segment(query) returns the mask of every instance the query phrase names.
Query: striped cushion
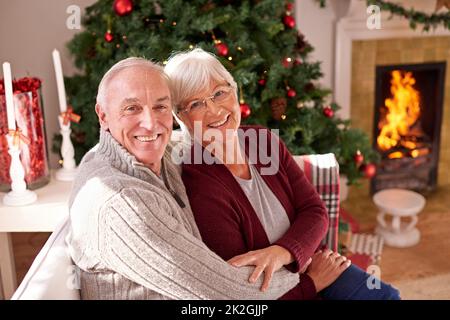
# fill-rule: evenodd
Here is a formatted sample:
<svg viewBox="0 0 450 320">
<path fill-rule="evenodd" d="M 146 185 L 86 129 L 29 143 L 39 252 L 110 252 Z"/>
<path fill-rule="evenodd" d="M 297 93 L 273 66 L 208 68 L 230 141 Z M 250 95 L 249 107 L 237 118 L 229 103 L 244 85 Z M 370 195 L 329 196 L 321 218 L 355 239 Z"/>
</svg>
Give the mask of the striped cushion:
<svg viewBox="0 0 450 320">
<path fill-rule="evenodd" d="M 316 188 L 321 198 L 324 202 L 328 211 L 330 223 L 328 233 L 321 243 L 336 252 L 338 248 L 338 232 L 339 210 L 339 165 L 333 153 L 327 154 L 294 156 L 295 161 L 303 171 L 308 179 Z"/>
</svg>

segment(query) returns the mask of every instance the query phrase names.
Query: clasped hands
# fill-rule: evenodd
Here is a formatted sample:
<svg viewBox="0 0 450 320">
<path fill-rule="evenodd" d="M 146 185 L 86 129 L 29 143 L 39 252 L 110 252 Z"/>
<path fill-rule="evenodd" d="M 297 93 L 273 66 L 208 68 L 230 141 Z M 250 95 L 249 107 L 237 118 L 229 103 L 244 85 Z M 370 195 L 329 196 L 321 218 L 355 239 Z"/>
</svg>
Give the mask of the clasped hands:
<svg viewBox="0 0 450 320">
<path fill-rule="evenodd" d="M 286 249 L 277 245 L 272 245 L 266 248 L 252 251 L 236 256 L 227 261 L 228 263 L 236 267 L 248 266 L 253 265 L 255 268 L 248 281 L 252 283 L 257 281 L 260 276 L 264 273 L 264 279 L 260 290 L 265 292 L 268 288 L 274 272 L 294 261 L 293 255 Z M 351 265 L 350 260 L 336 252 L 327 249 L 317 251 L 301 268 L 299 273 L 306 273 L 313 281 L 316 288 L 316 292 L 319 292 L 334 282 L 341 273 Z"/>
</svg>

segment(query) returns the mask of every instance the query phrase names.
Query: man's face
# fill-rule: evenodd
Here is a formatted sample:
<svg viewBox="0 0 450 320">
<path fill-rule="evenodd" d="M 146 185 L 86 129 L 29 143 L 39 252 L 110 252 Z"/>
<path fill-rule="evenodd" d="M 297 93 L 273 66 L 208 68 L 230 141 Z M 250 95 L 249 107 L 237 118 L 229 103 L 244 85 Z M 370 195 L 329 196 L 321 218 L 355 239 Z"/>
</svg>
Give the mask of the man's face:
<svg viewBox="0 0 450 320">
<path fill-rule="evenodd" d="M 173 124 L 172 107 L 169 88 L 165 80 L 155 71 L 145 67 L 132 67 L 121 71 L 110 80 L 106 88 L 105 106 L 96 106 L 96 111 L 103 129 L 108 129 L 115 139 L 141 162 L 155 172 L 159 173 L 161 161 L 166 147 L 170 139 Z"/>
</svg>

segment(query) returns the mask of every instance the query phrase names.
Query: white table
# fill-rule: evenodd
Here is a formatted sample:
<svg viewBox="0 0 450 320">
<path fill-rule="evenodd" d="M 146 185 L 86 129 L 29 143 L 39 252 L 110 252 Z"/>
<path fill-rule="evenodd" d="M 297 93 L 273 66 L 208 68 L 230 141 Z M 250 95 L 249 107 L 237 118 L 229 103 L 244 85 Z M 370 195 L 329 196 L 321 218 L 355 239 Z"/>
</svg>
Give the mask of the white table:
<svg viewBox="0 0 450 320">
<path fill-rule="evenodd" d="M 68 202 L 72 183 L 57 181 L 52 171 L 52 177 L 49 184 L 35 191 L 38 197 L 36 202 L 27 206 L 13 207 L 8 207 L 3 204 L 3 198 L 6 193 L 0 193 L 0 271 L 1 275 L 0 288 L 0 299 L 2 295 L 1 288 L 3 288 L 3 297 L 9 299 L 17 288 L 16 274 L 13 251 L 10 232 L 52 232 L 57 225 L 68 213 Z"/>
<path fill-rule="evenodd" d="M 401 189 L 385 189 L 374 194 L 373 200 L 380 211 L 377 216 L 378 225 L 376 228 L 376 233 L 382 236 L 386 244 L 390 246 L 402 248 L 413 246 L 417 244 L 420 240 L 420 231 L 415 227 L 418 221 L 417 215 L 421 212 L 425 205 L 426 201 L 422 195 L 413 191 Z M 385 218 L 388 214 L 392 219 L 389 224 Z M 402 221 L 403 218 L 409 219 L 410 222 Z"/>
</svg>

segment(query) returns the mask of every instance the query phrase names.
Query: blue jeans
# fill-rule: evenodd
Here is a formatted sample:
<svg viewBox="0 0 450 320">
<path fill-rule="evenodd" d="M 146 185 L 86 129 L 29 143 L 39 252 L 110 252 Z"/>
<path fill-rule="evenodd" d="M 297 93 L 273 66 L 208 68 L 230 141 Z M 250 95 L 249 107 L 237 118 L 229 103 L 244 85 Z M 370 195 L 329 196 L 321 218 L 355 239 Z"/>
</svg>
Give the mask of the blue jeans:
<svg viewBox="0 0 450 320">
<path fill-rule="evenodd" d="M 352 265 L 344 271 L 331 285 L 320 292 L 319 295 L 326 300 L 400 300 L 399 291 L 390 285 L 380 281 L 378 286 L 375 282 L 376 280 L 372 277 L 369 281 L 369 285 L 367 285 L 368 279 L 371 276 L 355 265 Z"/>
</svg>

